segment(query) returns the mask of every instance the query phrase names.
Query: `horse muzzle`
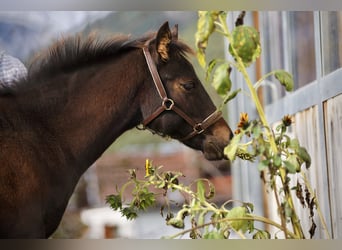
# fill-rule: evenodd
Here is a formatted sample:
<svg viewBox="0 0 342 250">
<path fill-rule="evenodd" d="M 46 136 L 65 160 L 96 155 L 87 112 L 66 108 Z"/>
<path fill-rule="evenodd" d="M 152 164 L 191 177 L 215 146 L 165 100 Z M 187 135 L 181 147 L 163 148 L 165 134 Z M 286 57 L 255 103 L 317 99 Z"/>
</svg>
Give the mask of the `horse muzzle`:
<svg viewBox="0 0 342 250">
<path fill-rule="evenodd" d="M 225 143 L 214 138 L 212 138 L 205 140 L 203 143 L 203 153 L 206 159 L 212 161 L 225 159 L 229 159 L 224 155 L 224 149 L 227 144 L 228 146 L 228 142 L 226 143 Z"/>
<path fill-rule="evenodd" d="M 227 159 L 227 158 L 224 154 L 224 148 L 229 144 L 230 140 L 233 136 L 233 134 L 231 130 L 227 124 L 224 120 L 225 119 L 221 119 L 218 121 L 209 128 L 209 133 L 205 135 L 205 138 L 203 142 L 202 149 L 204 155 L 207 160 L 218 160 Z"/>
</svg>

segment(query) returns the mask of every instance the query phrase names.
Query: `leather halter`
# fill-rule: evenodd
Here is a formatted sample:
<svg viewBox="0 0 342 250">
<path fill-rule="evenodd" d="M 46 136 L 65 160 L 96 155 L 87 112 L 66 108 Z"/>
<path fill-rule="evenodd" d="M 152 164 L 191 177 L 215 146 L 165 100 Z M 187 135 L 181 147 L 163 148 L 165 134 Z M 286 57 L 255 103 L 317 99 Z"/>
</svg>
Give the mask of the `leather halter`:
<svg viewBox="0 0 342 250">
<path fill-rule="evenodd" d="M 174 101 L 174 100 L 168 97 L 163 84 L 159 75 L 158 71 L 150 53 L 148 48 L 148 44 L 142 48 L 150 72 L 154 83 L 160 97 L 162 101 L 161 106 L 142 122 L 143 129 L 145 129 L 149 123 L 156 119 L 160 114 L 166 111 L 173 111 L 185 120 L 194 130 L 184 137 L 179 139 L 180 141 L 184 141 L 189 139 L 196 135 L 203 133 L 205 130 L 221 118 L 222 112 L 218 110 L 215 111 L 206 118 L 201 122 L 197 123 L 177 106 Z"/>
</svg>

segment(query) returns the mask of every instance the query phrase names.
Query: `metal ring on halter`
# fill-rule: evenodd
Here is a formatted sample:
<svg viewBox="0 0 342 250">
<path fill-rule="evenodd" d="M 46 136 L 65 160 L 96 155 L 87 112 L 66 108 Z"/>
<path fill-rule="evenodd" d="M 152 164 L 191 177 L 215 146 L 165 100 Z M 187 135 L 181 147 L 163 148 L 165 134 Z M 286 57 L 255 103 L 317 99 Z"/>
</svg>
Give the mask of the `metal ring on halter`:
<svg viewBox="0 0 342 250">
<path fill-rule="evenodd" d="M 135 127 L 139 130 L 145 130 L 146 128 L 147 127 L 142 124 L 139 124 Z"/>
<path fill-rule="evenodd" d="M 193 128 L 193 132 L 194 131 L 198 134 L 199 134 L 203 133 L 205 129 L 202 127 L 202 123 L 200 123 L 196 124 Z"/>
<path fill-rule="evenodd" d="M 172 109 L 174 105 L 174 101 L 172 99 L 168 98 L 164 98 L 162 102 L 162 106 L 163 106 L 165 110 L 172 110 Z"/>
</svg>

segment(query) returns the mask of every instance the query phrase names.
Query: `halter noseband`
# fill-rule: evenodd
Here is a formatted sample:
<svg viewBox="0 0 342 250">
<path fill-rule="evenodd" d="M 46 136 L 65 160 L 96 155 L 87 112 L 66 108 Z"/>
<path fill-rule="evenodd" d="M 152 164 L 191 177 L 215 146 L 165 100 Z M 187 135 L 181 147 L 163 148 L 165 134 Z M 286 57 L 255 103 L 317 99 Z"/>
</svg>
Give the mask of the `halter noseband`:
<svg viewBox="0 0 342 250">
<path fill-rule="evenodd" d="M 162 112 L 172 110 L 185 120 L 194 130 L 184 137 L 179 139 L 180 141 L 184 141 L 189 139 L 196 135 L 203 133 L 205 130 L 221 118 L 222 112 L 218 110 L 215 111 L 206 118 L 201 122 L 197 123 L 179 108 L 175 104 L 174 100 L 168 97 L 163 84 L 159 75 L 158 71 L 150 53 L 148 47 L 148 43 L 142 48 L 150 72 L 154 83 L 162 102 L 161 106 L 142 122 L 143 129 L 145 129 L 147 125 L 159 116 Z"/>
</svg>

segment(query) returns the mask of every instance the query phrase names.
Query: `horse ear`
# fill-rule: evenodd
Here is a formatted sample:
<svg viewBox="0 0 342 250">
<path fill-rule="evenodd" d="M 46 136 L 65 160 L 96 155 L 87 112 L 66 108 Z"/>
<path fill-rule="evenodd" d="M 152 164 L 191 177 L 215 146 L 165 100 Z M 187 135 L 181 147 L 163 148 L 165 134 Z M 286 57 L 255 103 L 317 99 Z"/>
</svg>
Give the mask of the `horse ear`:
<svg viewBox="0 0 342 250">
<path fill-rule="evenodd" d="M 162 59 L 163 61 L 167 61 L 169 58 L 169 53 L 168 55 L 169 50 L 169 46 L 171 42 L 172 39 L 172 35 L 169 26 L 168 22 L 165 22 L 160 28 L 157 33 L 156 42 L 156 48 L 158 53 Z"/>
</svg>

